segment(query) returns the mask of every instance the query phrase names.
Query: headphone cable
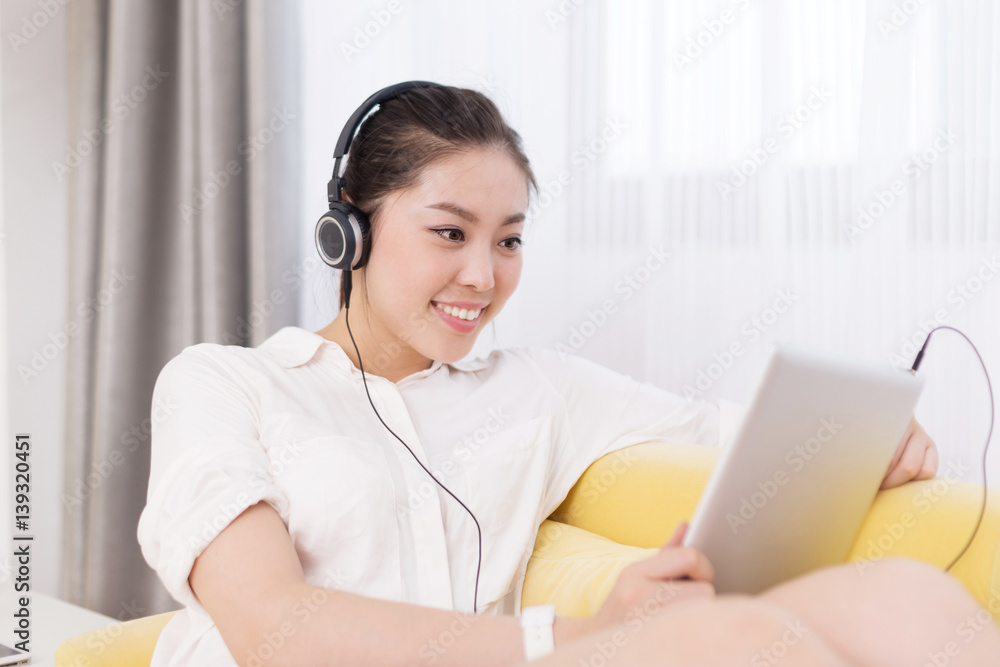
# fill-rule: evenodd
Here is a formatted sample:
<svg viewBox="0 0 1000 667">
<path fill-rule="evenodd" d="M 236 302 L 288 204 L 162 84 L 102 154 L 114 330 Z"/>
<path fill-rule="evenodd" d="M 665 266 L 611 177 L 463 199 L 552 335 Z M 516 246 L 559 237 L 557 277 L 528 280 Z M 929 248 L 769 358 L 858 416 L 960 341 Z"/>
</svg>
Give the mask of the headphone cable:
<svg viewBox="0 0 1000 667">
<path fill-rule="evenodd" d="M 959 334 L 969 343 L 976 355 L 983 369 L 989 393 L 990 403 L 990 424 L 984 449 L 982 462 L 983 484 L 983 498 L 978 519 L 972 534 L 965 546 L 946 569 L 948 572 L 966 552 L 975 538 L 984 517 L 987 504 L 987 455 L 994 424 L 994 401 L 991 383 L 986 367 L 977 348 L 965 334 L 956 328 L 945 325 L 941 325 L 932 329 L 928 334 L 912 365 L 910 372 L 915 374 L 919 367 L 925 351 L 933 333 L 939 329 L 949 329 Z"/>
<path fill-rule="evenodd" d="M 482 534 L 480 524 L 471 510 L 428 470 L 411 449 L 386 423 L 379 414 L 373 402 L 368 389 L 360 353 L 350 328 L 349 319 L 349 307 L 351 288 L 351 276 L 350 271 L 343 271 L 343 278 L 345 297 L 345 320 L 350 337 L 359 361 L 359 368 L 361 372 L 366 394 L 371 405 L 377 417 L 385 427 L 406 449 L 425 472 L 460 505 L 472 518 L 477 529 L 478 545 L 478 554 L 474 593 L 474 613 L 478 613 L 478 586 L 480 574 L 482 557 Z"/>
</svg>

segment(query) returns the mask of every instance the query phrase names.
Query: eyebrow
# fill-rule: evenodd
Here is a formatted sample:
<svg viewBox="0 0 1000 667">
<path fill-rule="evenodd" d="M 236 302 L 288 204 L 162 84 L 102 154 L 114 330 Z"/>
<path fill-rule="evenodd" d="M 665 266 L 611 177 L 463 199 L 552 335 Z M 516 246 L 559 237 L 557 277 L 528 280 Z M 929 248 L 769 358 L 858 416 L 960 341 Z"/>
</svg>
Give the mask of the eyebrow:
<svg viewBox="0 0 1000 667">
<path fill-rule="evenodd" d="M 440 210 L 457 215 L 469 222 L 475 224 L 479 223 L 479 218 L 473 213 L 451 202 L 440 202 L 426 207 L 427 208 Z M 504 226 L 524 221 L 525 217 L 525 213 L 517 213 L 511 215 L 505 219 L 501 226 Z"/>
</svg>

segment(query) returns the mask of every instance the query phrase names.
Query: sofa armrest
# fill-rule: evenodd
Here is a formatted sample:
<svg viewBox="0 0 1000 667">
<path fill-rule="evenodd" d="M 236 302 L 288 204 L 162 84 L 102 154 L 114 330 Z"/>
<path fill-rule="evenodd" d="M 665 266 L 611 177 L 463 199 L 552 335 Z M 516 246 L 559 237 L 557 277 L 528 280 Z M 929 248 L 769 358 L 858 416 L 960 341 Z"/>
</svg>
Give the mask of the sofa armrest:
<svg viewBox="0 0 1000 667">
<path fill-rule="evenodd" d="M 717 448 L 660 441 L 638 444 L 607 455 L 591 465 L 549 519 L 631 547 L 658 549 L 670 538 L 678 523 L 691 518 L 721 451 Z M 982 500 L 983 486 L 939 477 L 931 480 L 915 481 L 878 493 L 847 559 L 862 568 L 869 561 L 889 556 L 908 556 L 943 568 L 962 550 L 975 525 Z M 568 615 L 589 615 L 597 610 L 614 583 L 570 575 L 569 568 L 581 567 L 584 539 L 572 531 L 549 529 L 548 536 L 540 530 L 533 558 L 546 559 L 538 564 L 529 562 L 521 604 L 541 604 L 550 599 L 558 600 Z M 1000 624 L 1000 499 L 992 495 L 975 541 L 950 571 Z M 604 544 L 592 557 L 607 562 L 587 565 L 588 571 L 603 572 L 615 578 L 626 562 L 617 561 L 613 546 Z M 635 560 L 651 552 L 625 551 L 620 558 Z M 557 555 L 565 552 L 568 556 L 559 568 Z"/>
<path fill-rule="evenodd" d="M 867 563 L 888 556 L 906 556 L 926 562 L 942 569 L 948 567 L 965 547 L 973 534 L 982 504 L 984 488 L 980 485 L 943 477 L 937 477 L 930 480 L 916 481 L 877 493 L 848 557 L 861 570 Z M 994 620 L 1000 623 L 1000 504 L 1000 489 L 989 487 L 987 507 L 980 526 L 967 550 L 949 572 L 960 580 L 981 605 L 992 613 Z"/>
<path fill-rule="evenodd" d="M 149 666 L 158 637 L 167 623 L 178 611 L 173 611 L 122 622 L 103 628 L 72 637 L 63 641 L 57 648 L 54 661 L 55 667 L 78 667 L 83 664 L 89 667 L 142 667 Z"/>
<path fill-rule="evenodd" d="M 650 548 L 662 546 L 670 537 L 680 522 L 690 520 L 721 451 L 713 447 L 655 441 L 627 447 L 602 457 L 588 468 L 550 518 L 601 535 L 621 544 Z"/>
</svg>

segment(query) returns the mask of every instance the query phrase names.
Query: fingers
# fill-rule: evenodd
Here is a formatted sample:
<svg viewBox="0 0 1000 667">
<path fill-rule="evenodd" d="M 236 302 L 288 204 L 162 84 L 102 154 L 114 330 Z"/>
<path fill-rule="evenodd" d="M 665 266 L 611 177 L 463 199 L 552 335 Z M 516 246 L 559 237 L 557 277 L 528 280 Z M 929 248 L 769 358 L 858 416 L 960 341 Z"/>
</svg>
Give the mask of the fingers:
<svg viewBox="0 0 1000 667">
<path fill-rule="evenodd" d="M 704 553 L 692 547 L 676 546 L 665 546 L 660 552 L 650 558 L 637 562 L 630 566 L 634 569 L 635 574 L 648 579 L 659 580 L 689 578 L 694 580 L 710 582 L 714 579 L 714 569 Z"/>
<path fill-rule="evenodd" d="M 900 474 L 899 484 L 915 479 L 919 479 L 925 465 L 929 465 L 927 459 L 930 451 L 934 447 L 933 443 L 927 435 L 923 428 L 917 425 L 897 468 Z"/>
<path fill-rule="evenodd" d="M 880 487 L 882 490 L 894 488 L 906 482 L 912 477 L 913 471 L 908 474 L 906 469 L 907 461 L 905 454 L 893 469 L 885 477 Z M 922 460 L 917 465 L 917 470 L 922 464 Z"/>
<path fill-rule="evenodd" d="M 936 471 L 937 460 L 933 442 L 917 423 L 897 461 L 883 480 L 880 489 L 888 489 L 893 488 L 913 479 L 927 479 L 923 476 L 925 466 Z M 928 455 L 933 456 L 933 460 L 927 461 Z M 933 473 L 929 476 L 933 477 Z"/>
<path fill-rule="evenodd" d="M 936 475 L 939 464 L 939 457 L 937 449 L 933 441 L 931 440 L 925 454 L 924 462 L 920 471 L 916 478 L 922 480 L 931 479 Z"/>
<path fill-rule="evenodd" d="M 664 546 L 663 549 L 680 546 L 683 542 L 685 536 L 689 525 L 687 521 L 682 521 L 675 530 L 675 532 Z"/>
<path fill-rule="evenodd" d="M 686 535 L 689 524 L 685 521 L 681 521 L 678 525 L 674 533 L 661 550 L 671 549 L 681 546 Z M 674 578 L 682 580 L 689 580 L 692 578 L 686 574 L 685 575 Z"/>
</svg>

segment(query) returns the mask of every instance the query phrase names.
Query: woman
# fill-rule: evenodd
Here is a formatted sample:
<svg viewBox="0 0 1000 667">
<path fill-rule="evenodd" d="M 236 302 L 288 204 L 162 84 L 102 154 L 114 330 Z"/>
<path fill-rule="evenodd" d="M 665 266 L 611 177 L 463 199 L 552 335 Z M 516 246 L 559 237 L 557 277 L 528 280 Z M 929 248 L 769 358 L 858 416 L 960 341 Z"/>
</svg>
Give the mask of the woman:
<svg viewBox="0 0 1000 667">
<path fill-rule="evenodd" d="M 495 350 L 487 358 L 461 363 L 485 325 L 498 315 L 520 281 L 523 227 L 533 176 L 518 137 L 487 98 L 473 91 L 433 85 L 402 92 L 365 120 L 353 141 L 344 180 L 343 198 L 369 216 L 373 230 L 337 318 L 318 333 L 287 326 L 255 349 L 209 344 L 190 346 L 163 368 L 153 398 L 173 408 L 155 432 L 148 503 L 138 525 L 144 556 L 185 609 L 170 620 L 157 645 L 152 665 L 517 665 L 526 656 L 517 613 L 520 585 L 538 525 L 558 505 L 588 465 L 608 452 L 657 437 L 718 446 L 730 420 L 724 407 L 686 400 L 583 360 L 532 349 Z M 555 651 L 539 664 L 733 664 L 897 665 L 921 664 L 955 638 L 955 626 L 978 609 L 972 598 L 952 578 L 916 561 L 884 560 L 860 574 L 852 567 L 831 568 L 786 583 L 759 596 L 714 596 L 712 566 L 700 552 L 679 546 L 684 526 L 655 557 L 627 566 L 597 615 L 587 619 L 556 618 L 552 627 Z M 933 477 L 937 463 L 934 445 L 914 420 L 899 447 L 882 487 Z M 1000 655 L 1000 633 L 990 624 L 948 664 L 978 664 Z M 660 611 L 639 632 L 623 634 L 630 609 L 655 599 Z"/>
</svg>

